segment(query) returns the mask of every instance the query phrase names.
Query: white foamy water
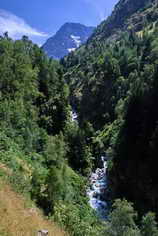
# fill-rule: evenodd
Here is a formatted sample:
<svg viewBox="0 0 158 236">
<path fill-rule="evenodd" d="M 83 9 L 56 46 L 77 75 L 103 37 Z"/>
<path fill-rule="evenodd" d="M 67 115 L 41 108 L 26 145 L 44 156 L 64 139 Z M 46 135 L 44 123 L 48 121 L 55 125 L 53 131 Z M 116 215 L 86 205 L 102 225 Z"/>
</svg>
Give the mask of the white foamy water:
<svg viewBox="0 0 158 236">
<path fill-rule="evenodd" d="M 97 215 L 102 219 L 106 219 L 107 211 L 108 209 L 106 201 L 103 199 L 105 199 L 105 195 L 107 188 L 107 179 L 106 175 L 107 163 L 105 160 L 105 156 L 104 158 L 102 155 L 101 160 L 102 158 L 103 168 L 97 168 L 95 172 L 96 173 L 92 173 L 90 179 L 90 186 L 87 191 L 87 195 L 89 198 L 89 203 L 91 207 L 95 210 L 96 210 Z"/>
<path fill-rule="evenodd" d="M 76 112 L 75 111 L 74 109 L 71 113 L 71 120 L 73 121 L 77 121 L 78 116 Z"/>
</svg>

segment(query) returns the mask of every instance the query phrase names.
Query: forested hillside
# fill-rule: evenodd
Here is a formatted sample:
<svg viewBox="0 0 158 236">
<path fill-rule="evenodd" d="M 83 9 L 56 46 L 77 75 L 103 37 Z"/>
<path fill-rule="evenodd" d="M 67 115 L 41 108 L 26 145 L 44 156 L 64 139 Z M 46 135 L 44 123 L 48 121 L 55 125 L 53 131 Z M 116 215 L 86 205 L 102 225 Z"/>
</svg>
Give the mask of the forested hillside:
<svg viewBox="0 0 158 236">
<path fill-rule="evenodd" d="M 5 34 L 0 40 L 0 86 L 1 90 L 0 97 L 0 175 L 3 181 L 7 181 L 15 191 L 34 201 L 44 212 L 51 219 L 57 222 L 73 235 L 98 235 L 101 229 L 98 225 L 98 220 L 94 215 L 88 204 L 86 196 L 86 178 L 92 167 L 90 149 L 86 144 L 86 131 L 79 129 L 76 122 L 72 122 L 71 113 L 68 96 L 69 96 L 69 89 L 63 78 L 62 68 L 58 62 L 48 59 L 39 47 L 35 45 L 25 36 L 20 40 L 14 41 Z"/>
<path fill-rule="evenodd" d="M 110 198 L 114 199 L 119 198 L 124 198 L 133 203 L 138 212 L 139 217 L 150 211 L 157 213 L 158 209 L 157 160 L 158 151 L 157 146 L 157 123 L 158 119 L 157 106 L 157 83 L 158 41 L 157 14 L 158 8 L 157 1 L 119 1 L 112 14 L 108 19 L 99 26 L 93 36 L 89 39 L 88 43 L 75 52 L 70 54 L 60 62 L 65 66 L 65 78 L 70 87 L 70 95 L 71 105 L 78 111 L 79 117 L 79 124 L 81 128 L 88 126 L 93 132 L 91 139 L 94 156 L 97 157 L 99 153 L 106 153 L 108 159 L 109 183 Z M 145 235 L 158 235 L 150 233 Z"/>
<path fill-rule="evenodd" d="M 49 219 L 55 221 L 71 235 L 76 236 L 158 236 L 157 219 L 158 205 L 157 162 L 158 148 L 157 144 L 158 134 L 158 113 L 157 109 L 158 97 L 158 30 L 157 16 L 158 6 L 156 1 L 120 1 L 117 5 L 111 17 L 100 25 L 87 43 L 58 62 L 48 58 L 38 46 L 33 44 L 25 35 L 21 40 L 14 41 L 8 37 L 7 32 L 0 40 L 0 178 L 12 187 L 15 191 L 32 200 L 40 208 Z M 108 164 L 108 185 L 106 195 L 108 199 L 109 214 L 106 221 L 101 221 L 90 207 L 86 193 L 90 174 L 100 163 L 100 156 L 106 156 Z M 75 121 L 72 116 L 73 111 L 77 112 L 78 117 Z M 142 19 L 141 27 L 137 27 L 137 19 Z M 129 23 L 127 28 L 125 25 L 125 21 Z M 120 21 L 115 21 L 122 15 Z M 7 235 L 4 230 L 2 235 Z"/>
</svg>

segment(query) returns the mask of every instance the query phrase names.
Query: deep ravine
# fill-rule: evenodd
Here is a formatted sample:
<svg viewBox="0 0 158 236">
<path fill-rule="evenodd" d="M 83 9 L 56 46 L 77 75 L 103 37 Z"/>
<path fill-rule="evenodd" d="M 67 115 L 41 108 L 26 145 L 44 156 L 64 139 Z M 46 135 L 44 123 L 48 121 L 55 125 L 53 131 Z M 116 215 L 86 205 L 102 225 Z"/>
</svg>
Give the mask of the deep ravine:
<svg viewBox="0 0 158 236">
<path fill-rule="evenodd" d="M 96 213 L 100 219 L 104 220 L 107 219 L 108 207 L 105 197 L 107 190 L 107 162 L 106 157 L 102 156 L 101 155 L 102 168 L 97 168 L 95 172 L 92 172 L 92 173 L 89 179 L 89 186 L 87 190 L 87 195 L 89 199 L 89 203 L 92 209 L 93 208 L 96 212 Z M 72 122 L 76 122 L 78 121 L 78 117 L 77 113 L 74 108 L 71 113 L 71 118 Z"/>
</svg>

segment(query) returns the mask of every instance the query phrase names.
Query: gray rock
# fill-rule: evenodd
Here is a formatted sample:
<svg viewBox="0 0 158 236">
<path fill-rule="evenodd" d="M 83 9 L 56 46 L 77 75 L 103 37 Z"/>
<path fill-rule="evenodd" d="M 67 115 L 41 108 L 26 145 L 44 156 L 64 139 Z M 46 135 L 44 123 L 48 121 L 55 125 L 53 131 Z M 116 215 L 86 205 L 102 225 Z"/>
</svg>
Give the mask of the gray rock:
<svg viewBox="0 0 158 236">
<path fill-rule="evenodd" d="M 48 230 L 39 230 L 37 236 L 48 236 Z"/>
</svg>

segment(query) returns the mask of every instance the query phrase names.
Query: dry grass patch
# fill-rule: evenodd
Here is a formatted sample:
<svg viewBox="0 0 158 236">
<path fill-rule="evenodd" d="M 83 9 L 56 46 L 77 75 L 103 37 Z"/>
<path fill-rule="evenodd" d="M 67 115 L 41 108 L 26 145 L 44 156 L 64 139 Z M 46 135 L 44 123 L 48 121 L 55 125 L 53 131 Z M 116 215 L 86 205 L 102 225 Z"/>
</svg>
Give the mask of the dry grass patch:
<svg viewBox="0 0 158 236">
<path fill-rule="evenodd" d="M 49 236 L 64 236 L 68 235 L 61 230 L 53 223 L 47 220 L 43 217 L 41 212 L 37 208 L 29 206 L 26 206 L 30 204 L 28 204 L 23 197 L 20 196 L 12 190 L 10 186 L 6 184 L 2 181 L 0 181 L 0 235 L 7 236 L 37 236 L 37 231 L 41 229 L 47 229 L 49 232 Z"/>
</svg>

